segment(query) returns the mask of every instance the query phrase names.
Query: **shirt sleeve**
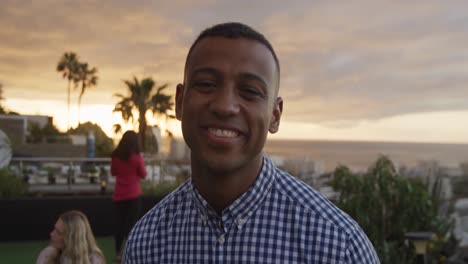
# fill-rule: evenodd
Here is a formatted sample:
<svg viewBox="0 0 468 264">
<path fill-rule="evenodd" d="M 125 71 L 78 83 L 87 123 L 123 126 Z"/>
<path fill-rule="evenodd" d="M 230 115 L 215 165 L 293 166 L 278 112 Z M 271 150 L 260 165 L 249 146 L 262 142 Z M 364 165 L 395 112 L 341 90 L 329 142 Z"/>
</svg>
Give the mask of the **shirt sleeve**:
<svg viewBox="0 0 468 264">
<path fill-rule="evenodd" d="M 126 246 L 124 248 L 124 252 L 122 258 L 122 263 L 129 264 L 131 264 L 136 263 L 132 255 L 132 250 L 129 249 L 129 247 L 133 247 L 131 239 L 126 241 Z"/>
<path fill-rule="evenodd" d="M 348 245 L 346 253 L 346 263 L 358 263 L 380 264 L 380 261 L 376 252 L 372 244 L 362 229 L 358 228 L 350 235 L 348 241 Z"/>
</svg>

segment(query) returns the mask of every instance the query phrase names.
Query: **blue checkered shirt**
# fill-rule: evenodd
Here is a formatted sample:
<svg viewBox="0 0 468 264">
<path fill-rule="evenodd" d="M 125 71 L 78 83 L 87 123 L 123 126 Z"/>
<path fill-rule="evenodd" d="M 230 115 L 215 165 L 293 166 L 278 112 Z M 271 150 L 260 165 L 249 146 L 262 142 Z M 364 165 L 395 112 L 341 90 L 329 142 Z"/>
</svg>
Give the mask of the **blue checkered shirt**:
<svg viewBox="0 0 468 264">
<path fill-rule="evenodd" d="M 261 172 L 250 189 L 223 211 L 221 216 L 215 212 L 193 186 L 191 180 L 187 181 L 171 194 L 167 196 L 152 209 L 135 225 L 128 239 L 124 259 L 124 263 L 271 263 L 380 263 L 371 243 L 356 222 L 321 195 L 303 182 L 276 168 L 265 155 Z"/>
</svg>

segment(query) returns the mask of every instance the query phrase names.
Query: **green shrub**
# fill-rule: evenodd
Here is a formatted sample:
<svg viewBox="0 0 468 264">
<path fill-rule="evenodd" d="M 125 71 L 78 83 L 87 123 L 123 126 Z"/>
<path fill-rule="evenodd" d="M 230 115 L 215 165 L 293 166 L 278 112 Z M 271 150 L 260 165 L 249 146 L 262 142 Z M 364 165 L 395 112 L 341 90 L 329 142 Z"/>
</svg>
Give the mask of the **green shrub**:
<svg viewBox="0 0 468 264">
<path fill-rule="evenodd" d="M 0 169 L 0 197 L 2 198 L 15 197 L 24 195 L 27 191 L 27 184 L 15 173 L 9 169 L 7 168 L 2 168 L 4 169 Z"/>
<path fill-rule="evenodd" d="M 410 232 L 423 231 L 434 232 L 438 240 L 444 239 L 453 226 L 451 221 L 446 217 L 442 217 L 439 213 L 439 208 L 441 203 L 440 192 L 440 179 L 434 184 L 431 192 L 427 183 L 423 183 L 421 179 L 409 179 L 398 174 L 392 162 L 386 156 L 381 156 L 369 169 L 365 175 L 354 175 L 346 166 L 338 166 L 335 171 L 332 186 L 339 194 L 336 205 L 356 220 L 366 233 L 373 244 L 380 258 L 382 263 L 415 263 L 415 253 L 413 247 L 405 241 L 405 233 Z M 441 252 L 433 249 L 431 253 L 433 261 L 441 258 Z"/>
</svg>

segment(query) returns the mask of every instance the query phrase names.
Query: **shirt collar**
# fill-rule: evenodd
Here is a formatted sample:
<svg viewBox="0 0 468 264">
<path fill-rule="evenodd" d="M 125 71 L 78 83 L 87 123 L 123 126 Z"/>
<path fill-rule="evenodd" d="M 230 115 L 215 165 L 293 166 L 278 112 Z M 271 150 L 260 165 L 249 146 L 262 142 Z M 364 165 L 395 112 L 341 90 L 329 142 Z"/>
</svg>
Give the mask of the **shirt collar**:
<svg viewBox="0 0 468 264">
<path fill-rule="evenodd" d="M 275 175 L 275 169 L 270 159 L 264 154 L 262 168 L 257 178 L 249 189 L 229 206 L 223 210 L 222 217 L 222 222 L 226 225 L 234 222 L 240 230 L 244 224 L 249 221 L 252 216 L 262 203 L 268 194 L 274 181 Z M 211 218 L 219 218 L 215 211 L 198 192 L 191 182 L 191 187 L 192 199 L 197 208 L 202 221 L 204 222 Z"/>
</svg>

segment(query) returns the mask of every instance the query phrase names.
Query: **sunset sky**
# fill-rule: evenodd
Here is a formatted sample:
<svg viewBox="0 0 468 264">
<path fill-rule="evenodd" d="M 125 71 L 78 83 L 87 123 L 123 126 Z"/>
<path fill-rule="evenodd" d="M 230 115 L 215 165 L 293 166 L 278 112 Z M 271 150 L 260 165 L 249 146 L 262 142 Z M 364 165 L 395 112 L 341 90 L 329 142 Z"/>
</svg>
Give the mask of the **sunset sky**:
<svg viewBox="0 0 468 264">
<path fill-rule="evenodd" d="M 2 0 L 0 6 L 0 81 L 3 85 L 3 103 L 8 109 L 25 114 L 51 115 L 59 128 L 65 130 L 67 123 L 67 83 L 55 69 L 58 61 L 64 52 L 72 51 L 77 53 L 81 59 L 98 68 L 99 84 L 86 92 L 83 98 L 81 120 L 96 122 L 112 137 L 112 124 L 120 122 L 120 116 L 111 111 L 118 100 L 113 93 L 127 93 L 122 80 L 152 76 L 158 84 L 169 83 L 168 93 L 174 94 L 176 84 L 182 81 L 185 56 L 192 42 L 201 30 L 216 23 L 231 21 L 243 22 L 264 33 L 276 49 L 282 68 L 280 95 L 284 98 L 284 111 L 279 133 L 272 138 L 441 142 L 468 143 L 468 1 L 365 1 L 212 1 L 64 1 L 16 1 Z M 76 125 L 78 89 L 72 95 L 71 125 Z M 178 120 L 168 123 L 176 135 L 180 135 Z"/>
</svg>

